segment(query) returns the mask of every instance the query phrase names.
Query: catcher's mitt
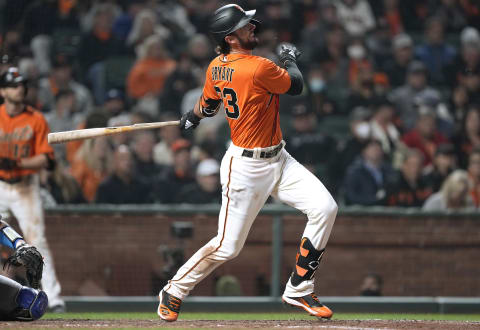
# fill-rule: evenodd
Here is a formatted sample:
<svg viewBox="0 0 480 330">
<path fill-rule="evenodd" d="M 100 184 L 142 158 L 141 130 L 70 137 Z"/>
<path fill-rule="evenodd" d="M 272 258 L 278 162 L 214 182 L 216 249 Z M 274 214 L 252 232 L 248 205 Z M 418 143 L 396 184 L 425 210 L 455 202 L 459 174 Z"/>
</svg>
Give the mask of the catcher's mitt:
<svg viewBox="0 0 480 330">
<path fill-rule="evenodd" d="M 43 258 L 39 251 L 35 247 L 25 244 L 15 250 L 14 254 L 11 255 L 6 261 L 4 265 L 4 269 L 11 266 L 17 266 L 15 267 L 24 266 L 26 269 L 26 274 L 28 285 L 34 289 L 38 289 L 41 281 L 43 270 L 43 264 L 44 266 Z"/>
</svg>

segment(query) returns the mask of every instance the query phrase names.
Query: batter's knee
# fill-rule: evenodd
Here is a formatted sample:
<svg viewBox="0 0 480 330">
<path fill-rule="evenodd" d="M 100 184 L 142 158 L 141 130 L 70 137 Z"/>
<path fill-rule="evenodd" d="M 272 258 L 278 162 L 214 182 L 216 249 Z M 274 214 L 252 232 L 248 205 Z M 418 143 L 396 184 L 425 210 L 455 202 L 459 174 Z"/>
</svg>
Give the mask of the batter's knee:
<svg viewBox="0 0 480 330">
<path fill-rule="evenodd" d="M 338 211 L 338 205 L 334 199 L 332 197 L 331 200 L 327 208 L 326 213 L 327 214 L 331 217 L 335 218 Z"/>
<path fill-rule="evenodd" d="M 232 245 L 234 246 L 224 246 L 224 248 L 219 249 L 218 254 L 218 255 L 220 258 L 225 260 L 225 261 L 233 259 L 238 256 L 242 249 L 243 245 L 241 246 L 236 246 Z"/>
<path fill-rule="evenodd" d="M 334 221 L 335 218 L 338 211 L 338 206 L 334 199 L 330 198 L 328 202 L 323 201 L 323 202 L 316 204 L 316 206 L 311 209 L 308 214 L 309 220 L 313 220 L 322 221 L 320 220 Z"/>
</svg>

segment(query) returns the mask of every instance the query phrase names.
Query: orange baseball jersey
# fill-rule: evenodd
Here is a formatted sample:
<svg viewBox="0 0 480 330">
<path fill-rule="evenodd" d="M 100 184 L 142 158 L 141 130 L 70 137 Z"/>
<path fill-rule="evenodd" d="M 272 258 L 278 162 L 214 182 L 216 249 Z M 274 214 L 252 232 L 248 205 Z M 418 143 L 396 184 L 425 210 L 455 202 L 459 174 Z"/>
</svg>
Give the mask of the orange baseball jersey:
<svg viewBox="0 0 480 330">
<path fill-rule="evenodd" d="M 49 132 L 49 127 L 44 117 L 40 112 L 29 106 L 20 114 L 12 117 L 8 115 L 5 108 L 5 104 L 0 106 L 0 157 L 5 157 L 15 159 L 26 158 L 41 154 L 45 154 L 53 160 L 53 150 L 47 141 L 47 135 Z M 0 178 L 10 179 L 25 175 L 31 174 L 36 172 L 36 170 L 28 169 L 15 169 L 10 171 L 0 170 Z"/>
<path fill-rule="evenodd" d="M 283 138 L 279 122 L 279 94 L 285 93 L 289 90 L 291 83 L 290 77 L 286 71 L 267 59 L 259 56 L 233 53 L 226 55 L 221 54 L 210 63 L 206 73 L 206 80 L 200 103 L 201 107 L 207 107 L 209 100 L 223 100 L 226 115 L 231 131 L 231 139 L 234 145 L 245 148 L 267 147 L 279 144 Z"/>
</svg>

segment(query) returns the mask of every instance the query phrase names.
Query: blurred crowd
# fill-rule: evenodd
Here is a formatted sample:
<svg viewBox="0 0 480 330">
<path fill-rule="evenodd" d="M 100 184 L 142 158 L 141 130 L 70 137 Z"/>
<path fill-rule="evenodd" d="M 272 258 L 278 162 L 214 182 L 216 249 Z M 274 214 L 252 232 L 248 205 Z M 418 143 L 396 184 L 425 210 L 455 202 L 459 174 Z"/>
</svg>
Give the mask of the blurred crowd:
<svg viewBox="0 0 480 330">
<path fill-rule="evenodd" d="M 298 62 L 306 83 L 300 97 L 281 96 L 280 115 L 287 151 L 318 176 L 341 205 L 412 206 L 432 210 L 480 207 L 480 2 L 473 0 L 293 0 L 245 0 L 236 2 L 246 9 L 257 9 L 257 18 L 263 23 L 259 32 L 260 45 L 253 53 L 276 61 L 275 48 L 283 40 L 295 44 L 303 53 Z M 183 113 L 191 109 L 201 94 L 206 68 L 216 54 L 208 33 L 208 15 L 226 2 L 214 0 L 0 0 L 0 72 L 15 64 L 29 80 L 27 102 L 43 112 L 53 132 L 84 128 L 127 125 L 144 122 L 178 120 Z M 207 119 L 192 133 L 185 135 L 175 126 L 132 134 L 124 134 L 54 146 L 58 165 L 53 172 L 43 171 L 41 177 L 45 204 L 50 205 L 66 203 L 220 203 L 219 162 L 229 142 L 229 127 L 221 114 Z"/>
</svg>

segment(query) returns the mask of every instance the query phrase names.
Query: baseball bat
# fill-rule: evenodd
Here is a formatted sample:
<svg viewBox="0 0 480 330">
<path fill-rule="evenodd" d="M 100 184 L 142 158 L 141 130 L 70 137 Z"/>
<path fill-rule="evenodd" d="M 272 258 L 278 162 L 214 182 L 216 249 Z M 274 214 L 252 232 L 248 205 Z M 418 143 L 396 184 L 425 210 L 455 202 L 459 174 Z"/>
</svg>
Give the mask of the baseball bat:
<svg viewBox="0 0 480 330">
<path fill-rule="evenodd" d="M 167 122 L 162 122 L 142 123 L 124 126 L 108 127 L 97 128 L 81 129 L 61 132 L 49 133 L 47 139 L 49 144 L 54 144 L 67 142 L 76 140 L 80 140 L 93 138 L 97 137 L 110 135 L 139 130 L 151 129 L 164 127 L 169 126 L 179 125 L 181 121 L 165 121 Z"/>
</svg>

